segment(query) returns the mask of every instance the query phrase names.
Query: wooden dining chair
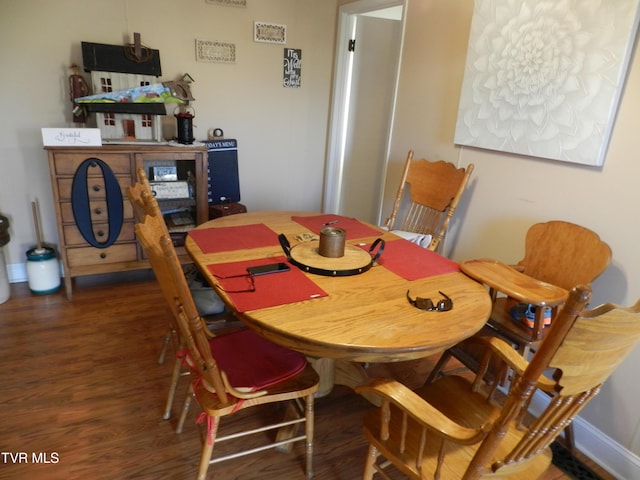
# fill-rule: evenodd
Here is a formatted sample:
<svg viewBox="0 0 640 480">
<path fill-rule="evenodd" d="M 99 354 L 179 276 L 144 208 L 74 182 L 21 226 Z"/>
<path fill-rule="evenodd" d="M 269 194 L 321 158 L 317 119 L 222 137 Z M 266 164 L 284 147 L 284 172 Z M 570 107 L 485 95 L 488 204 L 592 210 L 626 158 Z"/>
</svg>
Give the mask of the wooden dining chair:
<svg viewBox="0 0 640 480">
<path fill-rule="evenodd" d="M 191 389 L 202 411 L 201 419 L 206 425 L 197 479 L 204 479 L 210 464 L 301 441 L 305 442 L 307 478 L 313 477 L 313 455 L 314 393 L 318 390 L 319 376 L 302 354 L 272 343 L 247 328 L 213 336 L 209 333 L 193 301 L 178 256 L 160 217 L 148 215 L 134 227 L 137 237 L 143 246 L 165 297 L 172 304 L 176 322 L 185 346 L 182 356 L 190 369 Z M 244 409 L 275 402 L 287 404 L 285 420 L 251 430 L 219 436 L 218 431 L 221 419 Z M 286 427 L 294 430 L 294 436 L 277 435 L 274 442 L 248 449 L 242 445 L 242 437 Z M 212 458 L 214 443 L 238 439 L 239 447 L 238 452 Z M 298 435 L 294 427 L 305 424 L 304 433 Z M 297 414 L 291 419 L 291 411 Z"/>
<path fill-rule="evenodd" d="M 404 169 L 391 214 L 385 225 L 386 229 L 398 231 L 403 237 L 408 233 L 431 236 L 427 248 L 434 251 L 438 248 L 444 237 L 474 168 L 474 164 L 470 164 L 465 168 L 457 168 L 452 163 L 441 161 L 432 162 L 425 159 L 413 161 L 414 150 L 409 150 Z M 409 205 L 404 205 L 405 194 L 408 190 Z"/>
<path fill-rule="evenodd" d="M 147 216 L 155 217 L 160 220 L 159 224 L 165 234 L 169 237 L 169 232 L 163 220 L 163 216 L 159 205 L 153 194 L 147 177 L 143 168 L 138 168 L 136 172 L 138 181 L 127 188 L 127 195 L 132 205 L 135 219 L 140 222 Z M 164 363 L 169 346 L 173 343 L 173 348 L 176 354 L 184 347 L 175 320 L 175 311 L 168 316 L 168 331 L 164 336 L 161 350 L 158 360 L 158 364 Z M 176 356 L 172 370 L 170 386 L 163 415 L 164 420 L 170 418 L 176 391 L 180 377 L 189 373 L 188 369 L 184 369 L 182 360 Z M 230 319 L 230 314 L 221 312 L 204 318 L 207 328 L 206 332 L 216 329 L 240 328 L 240 322 Z M 164 297 L 173 298 L 170 293 Z"/>
<path fill-rule="evenodd" d="M 582 286 L 573 289 L 532 359 L 528 361 L 516 352 L 510 344 L 495 336 L 477 337 L 473 340 L 486 347 L 488 355 L 483 358 L 482 367 L 474 378 L 448 374 L 414 391 L 394 380 L 377 379 L 355 390 L 360 393 L 379 395 L 382 402 L 381 407 L 366 414 L 363 428 L 370 445 L 362 479 L 371 480 L 375 472 L 387 468 L 377 460 L 382 456 L 411 479 L 463 480 L 497 478 L 535 479 L 542 475 L 551 462 L 550 444 L 600 389 L 603 383 L 640 341 L 640 299 L 633 307 L 624 308 L 609 304 L 588 311 L 584 309 L 590 297 L 590 287 Z M 490 354 L 505 363 L 515 374 L 506 399 L 497 402 L 495 384 L 487 385 L 483 379 L 483 370 L 491 359 Z M 542 413 L 536 416 L 528 415 L 527 408 L 533 395 L 539 391 L 547 393 L 551 398 Z"/>
</svg>

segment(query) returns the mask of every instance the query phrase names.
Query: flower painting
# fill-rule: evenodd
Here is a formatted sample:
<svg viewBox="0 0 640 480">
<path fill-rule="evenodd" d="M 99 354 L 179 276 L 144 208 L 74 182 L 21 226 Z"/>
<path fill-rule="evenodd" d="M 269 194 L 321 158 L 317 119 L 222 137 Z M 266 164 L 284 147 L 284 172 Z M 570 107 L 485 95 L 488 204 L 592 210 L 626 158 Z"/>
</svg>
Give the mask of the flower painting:
<svg viewBox="0 0 640 480">
<path fill-rule="evenodd" d="M 455 135 L 457 144 L 597 166 L 603 163 L 638 24 L 638 0 L 476 0 L 472 23 Z"/>
</svg>

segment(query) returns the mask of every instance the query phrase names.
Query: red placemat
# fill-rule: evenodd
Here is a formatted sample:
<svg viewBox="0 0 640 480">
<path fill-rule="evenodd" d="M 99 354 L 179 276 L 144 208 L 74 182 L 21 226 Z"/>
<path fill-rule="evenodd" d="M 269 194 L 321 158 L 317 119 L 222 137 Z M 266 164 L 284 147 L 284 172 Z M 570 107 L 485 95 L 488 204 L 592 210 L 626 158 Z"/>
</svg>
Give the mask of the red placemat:
<svg viewBox="0 0 640 480">
<path fill-rule="evenodd" d="M 322 214 L 324 215 L 304 216 L 292 216 L 292 220 L 309 229 L 314 233 L 319 234 L 320 230 L 325 227 L 334 227 L 346 230 L 346 238 L 347 240 L 380 235 L 383 231 L 379 229 L 372 228 L 356 219 L 333 214 Z"/>
<path fill-rule="evenodd" d="M 276 233 L 264 224 L 252 224 L 250 225 L 201 229 L 195 229 L 188 232 L 191 237 L 205 254 L 248 249 L 279 245 L 278 236 Z"/>
<path fill-rule="evenodd" d="M 386 241 L 384 250 L 377 263 L 407 280 L 415 280 L 448 273 L 457 272 L 459 268 L 457 263 L 442 256 L 437 253 L 402 239 Z"/>
<path fill-rule="evenodd" d="M 280 262 L 286 262 L 286 258 L 282 256 L 269 258 L 210 265 L 206 267 L 214 275 L 233 303 L 237 311 L 241 312 L 303 301 L 327 296 L 327 294 L 295 266 L 291 265 L 289 271 L 250 277 L 247 273 L 248 267 Z M 255 291 L 248 291 L 253 287 Z"/>
</svg>

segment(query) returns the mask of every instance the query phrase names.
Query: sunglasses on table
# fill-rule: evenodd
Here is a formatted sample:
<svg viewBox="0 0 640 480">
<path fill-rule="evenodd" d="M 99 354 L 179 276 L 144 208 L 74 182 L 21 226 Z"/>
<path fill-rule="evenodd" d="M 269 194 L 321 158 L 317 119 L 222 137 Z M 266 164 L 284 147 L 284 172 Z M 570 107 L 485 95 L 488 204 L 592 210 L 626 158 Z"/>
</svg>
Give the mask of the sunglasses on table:
<svg viewBox="0 0 640 480">
<path fill-rule="evenodd" d="M 407 290 L 406 296 L 409 303 L 415 307 L 422 310 L 429 311 L 450 311 L 453 307 L 453 300 L 441 291 L 438 292 L 445 298 L 439 300 L 435 303 L 429 298 L 416 297 L 416 299 L 412 299 L 410 296 L 410 292 L 411 291 Z"/>
<path fill-rule="evenodd" d="M 232 293 L 255 292 L 256 290 L 254 276 L 248 273 L 236 275 L 226 276 L 219 276 L 214 274 L 214 277 L 219 280 L 238 279 L 245 278 L 247 282 L 247 286 L 244 288 L 229 289 L 224 287 L 220 281 L 219 284 L 220 289 L 226 293 Z"/>
</svg>

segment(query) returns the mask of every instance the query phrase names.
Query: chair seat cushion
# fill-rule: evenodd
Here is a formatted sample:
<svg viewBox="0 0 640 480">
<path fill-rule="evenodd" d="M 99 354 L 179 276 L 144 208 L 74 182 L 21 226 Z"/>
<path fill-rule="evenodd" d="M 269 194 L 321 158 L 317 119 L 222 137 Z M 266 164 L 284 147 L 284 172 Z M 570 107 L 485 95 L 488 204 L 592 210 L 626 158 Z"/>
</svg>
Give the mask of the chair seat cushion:
<svg viewBox="0 0 640 480">
<path fill-rule="evenodd" d="M 284 381 L 295 376 L 304 370 L 307 364 L 305 356 L 300 353 L 278 345 L 265 339 L 248 329 L 242 329 L 227 334 L 214 337 L 210 341 L 211 348 L 219 368 L 225 372 L 231 385 L 236 388 L 256 391 Z"/>
</svg>

